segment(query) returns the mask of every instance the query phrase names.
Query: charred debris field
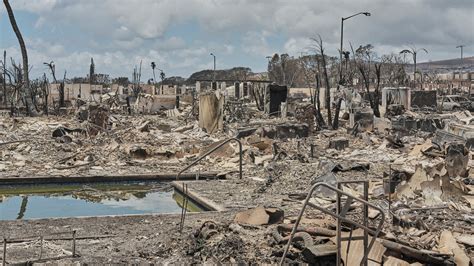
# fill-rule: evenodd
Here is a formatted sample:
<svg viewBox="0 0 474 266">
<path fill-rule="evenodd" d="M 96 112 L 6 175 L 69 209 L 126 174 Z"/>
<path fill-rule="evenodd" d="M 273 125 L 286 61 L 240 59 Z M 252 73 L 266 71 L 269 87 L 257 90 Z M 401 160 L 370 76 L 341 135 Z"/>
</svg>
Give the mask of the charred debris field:
<svg viewBox="0 0 474 266">
<path fill-rule="evenodd" d="M 376 239 L 369 250 L 369 258 L 380 262 L 448 264 L 472 259 L 472 204 L 474 196 L 470 171 L 472 163 L 469 139 L 455 134 L 452 128 L 471 128 L 463 121 L 471 121 L 469 111 L 437 113 L 407 111 L 389 118 L 368 118 L 361 113 L 359 126 L 350 126 L 352 117 L 346 120 L 342 113 L 338 130 L 317 128 L 317 124 L 308 120 L 307 110 L 312 108 L 311 104 L 293 102 L 294 113 L 285 117 L 268 115 L 246 96 L 239 100 L 240 114 L 224 108 L 222 112 L 211 110 L 203 114 L 198 110 L 224 107 L 212 104 L 202 106 L 208 99 L 217 100 L 216 93 L 200 95 L 195 104 L 181 100 L 179 108 L 159 111 L 155 114 L 129 115 L 103 104 L 87 104 L 67 115 L 34 117 L 1 117 L 2 153 L 0 180 L 0 231 L 7 244 L 6 261 L 10 263 L 51 260 L 67 263 L 181 263 L 279 263 L 295 223 L 300 222 L 286 256 L 285 262 L 315 263 L 319 261 L 335 262 L 339 242 L 341 260 L 346 260 L 345 254 L 363 261 L 364 240 L 360 237 L 367 231 L 368 240 Z M 427 127 L 400 128 L 398 124 L 412 120 L 421 125 L 430 122 L 434 129 Z M 209 125 L 223 123 L 223 127 L 211 133 L 206 127 L 206 119 L 214 120 Z M 331 187 L 316 187 L 305 206 L 305 200 L 313 185 L 322 183 Z M 339 213 L 342 217 L 338 227 L 337 210 L 337 191 L 341 191 Z M 98 109 L 101 114 L 100 129 L 94 114 Z M 71 247 L 73 230 L 75 234 L 75 252 Z M 446 123 L 445 128 L 436 128 L 436 123 Z M 305 209 L 299 221 L 298 216 L 304 204 Z M 242 178 L 239 170 L 242 154 Z M 343 240 L 336 240 L 339 231 Z"/>
</svg>

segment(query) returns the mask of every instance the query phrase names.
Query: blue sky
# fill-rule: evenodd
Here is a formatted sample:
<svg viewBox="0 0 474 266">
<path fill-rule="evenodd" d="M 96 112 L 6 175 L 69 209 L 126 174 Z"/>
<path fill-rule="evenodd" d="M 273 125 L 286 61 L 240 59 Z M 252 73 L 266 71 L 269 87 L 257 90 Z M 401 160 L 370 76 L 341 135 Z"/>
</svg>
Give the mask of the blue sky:
<svg viewBox="0 0 474 266">
<path fill-rule="evenodd" d="M 397 52 L 409 46 L 428 48 L 429 54 L 419 54 L 419 61 L 435 60 L 459 57 L 459 49 L 454 48 L 460 44 L 466 44 L 465 56 L 474 55 L 474 1 L 468 0 L 360 0 L 356 1 L 304 0 L 283 1 L 277 0 L 114 0 L 10 0 L 28 47 L 33 78 L 47 71 L 42 62 L 55 61 L 58 74 L 68 70 L 68 77 L 84 76 L 88 73 L 90 58 L 94 57 L 97 72 L 110 74 L 114 76 L 131 76 L 134 66 L 143 61 L 143 79 L 151 77 L 150 63 L 154 61 L 169 76 L 180 76 L 187 77 L 195 71 L 212 68 L 212 57 L 208 54 L 212 52 L 217 55 L 217 69 L 224 69 L 236 66 L 247 66 L 256 72 L 265 71 L 267 62 L 265 57 L 274 53 L 288 53 L 297 57 L 302 52 L 310 52 L 311 38 L 320 33 L 325 43 L 327 52 L 334 55 L 338 53 L 340 33 L 340 18 L 362 11 L 372 12 L 371 17 L 359 16 L 345 22 L 345 47 L 372 43 L 379 54 Z M 21 60 L 17 42 L 3 6 L 0 10 L 0 48 L 17 61 Z"/>
</svg>

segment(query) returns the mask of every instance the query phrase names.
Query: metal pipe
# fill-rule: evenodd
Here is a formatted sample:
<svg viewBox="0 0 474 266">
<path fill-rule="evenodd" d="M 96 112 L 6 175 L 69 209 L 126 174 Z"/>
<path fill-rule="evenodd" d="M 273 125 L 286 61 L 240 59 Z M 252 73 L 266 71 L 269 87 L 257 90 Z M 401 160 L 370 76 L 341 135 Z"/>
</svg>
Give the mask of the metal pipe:
<svg viewBox="0 0 474 266">
<path fill-rule="evenodd" d="M 206 157 L 214 152 L 229 142 L 234 141 L 238 142 L 239 146 L 239 176 L 241 180 L 242 178 L 242 171 L 243 151 L 242 144 L 240 140 L 236 138 L 230 138 L 221 143 L 209 151 L 184 168 L 177 174 L 176 179 L 177 180 L 179 180 L 179 178 L 183 172 L 184 172 L 202 160 Z"/>
<path fill-rule="evenodd" d="M 188 204 L 189 200 L 188 191 L 188 184 L 186 184 L 185 187 L 185 193 L 186 195 L 184 205 L 184 213 L 182 226 L 181 231 L 184 227 L 184 225 L 186 217 Z"/>
<path fill-rule="evenodd" d="M 368 256 L 369 252 L 367 244 L 368 244 L 368 233 L 365 229 L 364 232 L 364 253 L 365 255 L 363 259 L 364 265 L 367 266 L 368 264 Z M 363 185 L 364 187 L 364 200 L 368 202 L 368 196 L 369 192 L 368 191 L 368 187 L 369 185 L 367 181 L 364 181 Z M 368 227 L 368 206 L 366 205 L 364 205 L 364 226 Z"/>
<path fill-rule="evenodd" d="M 6 265 L 6 261 L 7 247 L 7 240 L 5 237 L 3 240 L 3 251 L 2 266 L 5 266 Z"/>
<path fill-rule="evenodd" d="M 185 184 L 183 181 L 182 186 L 183 184 L 183 189 L 182 191 L 183 195 L 182 210 L 180 224 L 180 233 L 183 230 L 187 212 L 187 207 L 189 202 L 188 189 L 188 184 Z"/>
<path fill-rule="evenodd" d="M 62 232 L 58 232 L 41 235 L 36 235 L 19 238 L 9 238 L 8 241 L 10 243 L 12 243 L 16 241 L 22 240 L 26 241 L 29 240 L 33 240 L 37 238 L 48 236 L 62 235 L 66 234 L 70 234 L 73 232 L 71 231 L 64 231 Z"/>
<path fill-rule="evenodd" d="M 181 233 L 183 227 L 184 221 L 183 222 L 184 216 L 185 206 L 185 202 L 187 194 L 186 195 L 185 185 L 183 181 L 182 186 L 183 197 L 182 204 L 182 210 L 180 220 L 180 229 L 179 229 Z"/>
<path fill-rule="evenodd" d="M 340 216 L 341 204 L 341 199 L 340 194 L 337 194 L 336 201 L 336 213 L 337 217 L 336 224 L 336 242 L 337 248 L 336 265 L 339 265 L 341 260 L 341 226 L 342 224 Z M 340 187 L 341 183 L 337 183 L 337 188 L 340 189 Z M 313 206 L 317 208 L 317 205 Z"/>
</svg>

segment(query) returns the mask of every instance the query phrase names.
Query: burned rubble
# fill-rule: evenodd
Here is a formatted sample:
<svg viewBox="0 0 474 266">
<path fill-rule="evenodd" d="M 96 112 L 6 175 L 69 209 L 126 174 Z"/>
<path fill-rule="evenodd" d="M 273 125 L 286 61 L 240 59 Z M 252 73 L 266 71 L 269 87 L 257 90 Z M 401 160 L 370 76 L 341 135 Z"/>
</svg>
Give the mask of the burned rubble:
<svg viewBox="0 0 474 266">
<path fill-rule="evenodd" d="M 237 143 L 227 143 L 193 168 L 200 172 L 217 172 L 227 177 L 221 180 L 211 179 L 185 182 L 192 192 L 220 206 L 222 212 L 208 214 L 210 219 L 205 221 L 192 214 L 185 222 L 178 241 L 173 235 L 163 240 L 161 256 L 141 250 L 136 260 L 155 261 L 159 257 L 170 262 L 209 263 L 276 263 L 280 261 L 303 202 L 312 185 L 323 183 L 340 189 L 355 199 L 365 199 L 384 212 L 383 229 L 376 235 L 369 233 L 375 240 L 368 255 L 369 259 L 381 264 L 392 263 L 453 264 L 468 265 L 472 255 L 473 198 L 472 155 L 467 132 L 460 133 L 451 129 L 462 125 L 469 128 L 470 115 L 466 112 L 443 114 L 409 111 L 383 118 L 367 127 L 367 115 L 351 117 L 341 113 L 341 124 L 346 125 L 336 130 L 317 130 L 315 115 L 310 122 L 308 117 L 289 112 L 286 116 L 261 113 L 252 101 L 243 98 L 240 105 L 245 114 L 255 114 L 246 125 L 232 118 L 236 113 L 225 109 L 213 94 L 200 95 L 199 110 L 210 109 L 192 123 L 186 115 L 192 111 L 192 103 L 183 101 L 170 117 L 167 110 L 154 115 L 133 116 L 112 111 L 108 105 L 86 104 L 77 109 L 77 115 L 44 118 L 2 117 L 3 144 L 1 167 L 2 181 L 12 177 L 43 176 L 61 176 L 65 179 L 74 176 L 115 176 L 164 172 L 173 173 L 216 147 L 227 138 L 236 137 L 242 142 L 244 178 L 238 178 L 239 151 Z M 338 230 L 336 217 L 308 207 L 293 236 L 285 261 L 325 265 L 334 263 L 338 249 L 337 232 L 349 239 L 364 235 L 364 230 L 343 222 Z M 119 232 L 112 229 L 108 238 L 83 240 L 88 246 L 80 260 L 102 262 L 92 254 L 101 254 L 94 243 L 116 246 L 119 254 L 126 243 L 125 236 L 114 236 Z M 364 205 L 354 200 L 344 211 L 347 221 L 364 221 L 372 228 L 381 220 L 378 209 L 369 208 L 366 214 L 360 209 Z M 363 260 L 364 241 L 360 240 L 343 240 L 340 247 L 343 261 L 352 265 L 344 254 L 358 263 Z M 335 194 L 322 188 L 312 195 L 308 203 L 336 214 L 337 204 Z M 111 192 L 105 193 L 92 189 L 84 188 L 73 193 L 77 197 L 99 202 L 103 199 L 125 200 L 129 195 Z M 129 233 L 143 239 L 143 245 L 155 245 L 149 239 L 150 229 L 145 225 L 137 224 L 137 230 Z M 433 126 L 407 126 L 408 117 L 431 122 Z M 0 226 L 5 233 L 15 222 L 2 222 Z M 347 181 L 367 181 L 366 195 L 361 184 L 351 184 Z M 172 218 L 167 230 L 177 230 Z M 95 233 L 102 235 L 104 228 L 98 229 Z M 42 222 L 27 230 L 35 230 Z M 103 220 L 104 226 L 112 221 Z"/>
</svg>

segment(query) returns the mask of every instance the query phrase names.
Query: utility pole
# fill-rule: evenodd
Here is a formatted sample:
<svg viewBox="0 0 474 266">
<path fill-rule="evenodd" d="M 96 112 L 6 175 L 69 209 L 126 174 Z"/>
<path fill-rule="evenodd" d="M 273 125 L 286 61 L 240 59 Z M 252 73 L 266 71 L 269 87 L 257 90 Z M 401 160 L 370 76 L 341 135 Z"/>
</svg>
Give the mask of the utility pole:
<svg viewBox="0 0 474 266">
<path fill-rule="evenodd" d="M 463 47 L 466 45 L 460 45 L 455 48 L 460 48 L 461 54 L 461 62 L 460 75 L 459 73 L 460 79 L 460 86 L 462 90 L 463 80 L 463 75 L 462 77 L 463 71 L 462 72 L 463 68 Z M 470 92 L 469 93 L 470 95 Z"/>
<path fill-rule="evenodd" d="M 341 30 L 340 49 L 340 65 L 339 69 L 340 75 L 339 82 L 341 85 L 342 81 L 342 73 L 343 67 L 342 69 L 343 43 L 343 35 L 344 21 L 356 16 L 363 14 L 363 15 L 367 16 L 371 16 L 371 13 L 369 12 L 359 12 L 359 13 L 346 17 L 342 17 L 341 20 Z"/>
</svg>

